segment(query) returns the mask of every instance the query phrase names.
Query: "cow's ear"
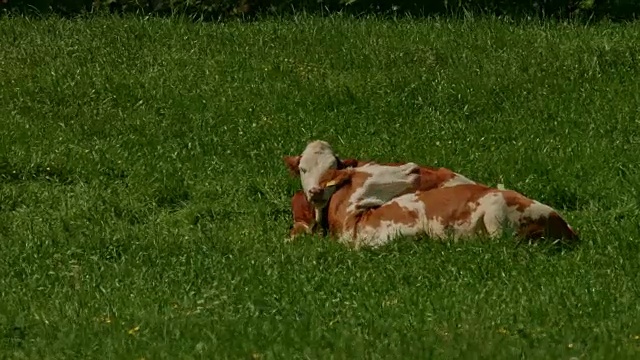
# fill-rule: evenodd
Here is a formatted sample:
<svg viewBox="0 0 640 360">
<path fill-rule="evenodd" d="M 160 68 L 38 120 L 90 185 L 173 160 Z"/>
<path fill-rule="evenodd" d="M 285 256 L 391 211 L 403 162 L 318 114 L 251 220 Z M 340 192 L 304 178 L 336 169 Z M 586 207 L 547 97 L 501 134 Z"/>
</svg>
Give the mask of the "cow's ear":
<svg viewBox="0 0 640 360">
<path fill-rule="evenodd" d="M 324 185 L 323 186 L 324 188 L 335 187 L 339 187 L 344 184 L 351 180 L 353 174 L 353 170 L 349 169 L 344 170 L 333 170 L 329 172 L 325 175 L 321 181 Z"/>
<path fill-rule="evenodd" d="M 292 176 L 299 176 L 299 167 L 301 156 L 284 156 L 283 159 Z"/>
<path fill-rule="evenodd" d="M 339 167 L 339 169 L 343 169 L 351 167 L 357 167 L 359 162 L 358 161 L 357 159 L 343 159 L 345 160 L 340 160 Z"/>
</svg>

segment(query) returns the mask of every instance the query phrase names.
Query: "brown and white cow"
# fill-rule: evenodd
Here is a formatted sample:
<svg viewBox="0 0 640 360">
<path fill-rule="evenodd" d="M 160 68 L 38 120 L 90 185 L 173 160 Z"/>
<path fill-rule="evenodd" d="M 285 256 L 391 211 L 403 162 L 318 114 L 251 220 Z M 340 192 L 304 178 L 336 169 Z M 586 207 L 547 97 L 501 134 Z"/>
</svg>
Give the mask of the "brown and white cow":
<svg viewBox="0 0 640 360">
<path fill-rule="evenodd" d="M 339 170 L 354 167 L 360 167 L 367 164 L 373 164 L 375 162 L 352 159 L 340 160 L 334 152 L 331 146 L 325 141 L 317 140 L 309 143 L 301 155 L 297 156 L 287 156 L 283 158 L 292 175 L 300 177 L 303 191 L 295 193 L 291 200 L 294 223 L 290 230 L 290 237 L 294 237 L 300 234 L 313 232 L 314 225 L 323 223 L 322 211 L 323 207 L 322 200 L 325 195 L 323 190 L 319 185 L 320 176 L 329 170 L 334 169 Z M 434 168 L 420 165 L 419 172 L 419 184 L 417 189 L 425 191 L 436 188 L 454 186 L 460 184 L 476 184 L 471 180 L 446 168 Z M 388 166 L 405 166 L 407 163 L 382 163 Z M 312 201 L 317 207 L 312 206 Z"/>
<path fill-rule="evenodd" d="M 430 238 L 439 239 L 450 238 L 459 239 L 482 235 L 494 238 L 511 228 L 516 236 L 528 239 L 541 239 L 539 238 L 578 240 L 576 233 L 554 209 L 514 191 L 496 189 L 480 184 L 460 184 L 456 186 L 414 191 L 417 182 L 416 173 L 401 168 L 375 164 L 369 164 L 361 167 L 341 170 L 330 169 L 321 176 L 319 185 L 329 197 L 322 204 L 327 205 L 327 218 L 330 234 L 341 241 L 354 247 L 383 245 L 400 236 L 410 236 L 425 235 Z"/>
</svg>

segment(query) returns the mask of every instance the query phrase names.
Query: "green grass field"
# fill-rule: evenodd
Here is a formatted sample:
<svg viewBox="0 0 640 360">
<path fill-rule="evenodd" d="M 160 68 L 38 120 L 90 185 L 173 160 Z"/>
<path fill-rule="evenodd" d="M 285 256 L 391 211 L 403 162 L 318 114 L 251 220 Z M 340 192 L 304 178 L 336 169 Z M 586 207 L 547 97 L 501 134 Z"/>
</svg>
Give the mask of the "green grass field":
<svg viewBox="0 0 640 360">
<path fill-rule="evenodd" d="M 338 16 L 221 24 L 193 24 L 172 20 L 100 17 L 82 20 L 0 18 L 0 357 L 44 359 L 339 358 L 631 359 L 640 357 L 640 121 L 640 24 L 509 23 L 493 19 L 445 20 L 356 20 Z M 574 250 L 516 243 L 509 237 L 492 242 L 443 243 L 404 240 L 377 250 L 353 251 L 319 236 L 285 244 L 290 222 L 289 198 L 301 185 L 286 172 L 281 156 L 299 154 L 309 140 L 320 138 L 331 142 L 341 156 L 448 167 L 491 186 L 501 183 L 558 209 L 581 235 L 584 243 Z"/>
</svg>

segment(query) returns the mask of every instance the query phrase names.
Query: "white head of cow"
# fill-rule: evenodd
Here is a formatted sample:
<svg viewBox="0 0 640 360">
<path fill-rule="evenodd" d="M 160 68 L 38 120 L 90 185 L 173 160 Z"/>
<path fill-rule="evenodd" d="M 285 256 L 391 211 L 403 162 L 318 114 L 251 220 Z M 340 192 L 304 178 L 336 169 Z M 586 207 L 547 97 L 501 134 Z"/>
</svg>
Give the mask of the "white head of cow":
<svg viewBox="0 0 640 360">
<path fill-rule="evenodd" d="M 319 185 L 321 176 L 329 170 L 337 168 L 339 161 L 334 152 L 330 144 L 324 141 L 318 140 L 309 143 L 301 155 L 293 157 L 289 156 L 283 158 L 291 171 L 299 175 L 301 180 L 303 190 L 308 200 L 317 207 L 324 205 L 331 195 L 330 191 L 325 191 Z"/>
</svg>

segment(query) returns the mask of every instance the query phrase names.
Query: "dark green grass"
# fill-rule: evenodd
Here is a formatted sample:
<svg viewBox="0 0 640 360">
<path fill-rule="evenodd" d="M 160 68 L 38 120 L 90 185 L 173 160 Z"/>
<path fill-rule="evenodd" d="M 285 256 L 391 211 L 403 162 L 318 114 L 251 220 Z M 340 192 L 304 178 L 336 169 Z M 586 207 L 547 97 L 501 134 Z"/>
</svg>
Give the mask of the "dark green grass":
<svg viewBox="0 0 640 360">
<path fill-rule="evenodd" d="M 496 358 L 580 359 L 637 358 L 640 354 L 640 172 L 640 57 L 640 25 L 509 24 L 492 19 L 460 21 L 358 20 L 338 18 L 265 21 L 248 24 L 189 24 L 173 20 L 98 18 L 87 21 L 0 19 L 0 352 L 3 358 L 350 358 Z M 559 209 L 580 233 L 584 243 L 573 252 L 544 246 L 516 245 L 513 239 L 455 244 L 402 241 L 380 249 L 355 252 L 324 239 L 308 237 L 295 243 L 284 243 L 290 222 L 289 198 L 301 185 L 287 175 L 281 156 L 300 153 L 309 139 L 330 140 L 341 156 L 445 166 L 492 186 L 500 183 Z"/>
</svg>

